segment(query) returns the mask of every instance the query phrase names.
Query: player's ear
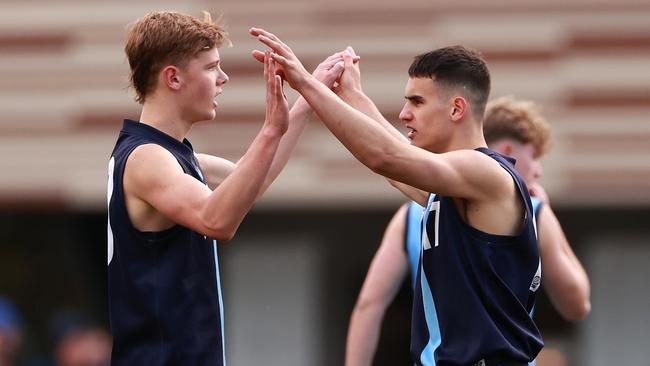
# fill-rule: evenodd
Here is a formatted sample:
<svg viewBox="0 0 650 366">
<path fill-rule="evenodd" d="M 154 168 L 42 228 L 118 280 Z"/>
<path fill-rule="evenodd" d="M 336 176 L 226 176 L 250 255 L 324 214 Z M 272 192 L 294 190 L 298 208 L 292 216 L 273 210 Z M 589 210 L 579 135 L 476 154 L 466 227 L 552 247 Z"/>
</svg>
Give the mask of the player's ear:
<svg viewBox="0 0 650 366">
<path fill-rule="evenodd" d="M 451 108 L 450 117 L 452 121 L 457 121 L 461 120 L 466 113 L 468 113 L 468 104 L 466 100 L 461 96 L 456 96 L 451 99 Z"/>
<path fill-rule="evenodd" d="M 179 73 L 179 71 L 177 67 L 173 65 L 167 65 L 162 69 L 160 74 L 161 80 L 169 89 L 174 90 L 179 90 L 181 85 L 181 79 Z"/>
<path fill-rule="evenodd" d="M 513 152 L 514 148 L 513 143 L 510 141 L 503 141 L 501 145 L 502 147 L 502 153 L 505 155 L 511 156 Z"/>
</svg>

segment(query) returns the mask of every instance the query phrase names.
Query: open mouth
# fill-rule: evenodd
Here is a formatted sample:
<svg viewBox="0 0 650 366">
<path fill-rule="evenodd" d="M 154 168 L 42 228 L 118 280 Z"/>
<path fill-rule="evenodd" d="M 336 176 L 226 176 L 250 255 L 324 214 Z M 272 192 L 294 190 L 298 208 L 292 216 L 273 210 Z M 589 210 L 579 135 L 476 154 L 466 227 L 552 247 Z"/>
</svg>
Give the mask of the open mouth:
<svg viewBox="0 0 650 366">
<path fill-rule="evenodd" d="M 221 93 L 221 91 L 220 91 L 214 96 L 213 101 L 214 108 L 215 107 L 219 106 L 218 105 L 217 99 L 218 97 Z"/>
<path fill-rule="evenodd" d="M 417 132 L 417 130 L 407 125 L 406 127 L 409 131 L 407 135 L 408 138 L 411 139 L 414 137 Z"/>
</svg>

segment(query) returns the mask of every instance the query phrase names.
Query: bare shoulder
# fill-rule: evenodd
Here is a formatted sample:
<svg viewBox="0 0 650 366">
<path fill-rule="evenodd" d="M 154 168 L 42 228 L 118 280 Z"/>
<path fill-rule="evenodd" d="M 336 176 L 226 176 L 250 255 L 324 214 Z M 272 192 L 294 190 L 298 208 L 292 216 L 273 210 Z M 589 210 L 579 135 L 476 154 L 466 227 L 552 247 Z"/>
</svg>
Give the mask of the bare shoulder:
<svg viewBox="0 0 650 366">
<path fill-rule="evenodd" d="M 502 167 L 500 163 L 493 158 L 477 150 L 464 149 L 449 152 L 441 154 L 454 169 L 459 176 L 471 186 L 471 194 L 469 198 L 474 198 L 478 200 L 493 199 L 509 195 L 511 194 L 514 183 L 513 178 L 507 170 Z"/>
<path fill-rule="evenodd" d="M 129 188 L 134 189 L 151 187 L 156 182 L 169 178 L 169 174 L 178 173 L 182 173 L 182 168 L 174 156 L 168 150 L 157 144 L 143 144 L 134 149 L 127 159 L 124 174 L 124 179 L 125 189 Z"/>
</svg>

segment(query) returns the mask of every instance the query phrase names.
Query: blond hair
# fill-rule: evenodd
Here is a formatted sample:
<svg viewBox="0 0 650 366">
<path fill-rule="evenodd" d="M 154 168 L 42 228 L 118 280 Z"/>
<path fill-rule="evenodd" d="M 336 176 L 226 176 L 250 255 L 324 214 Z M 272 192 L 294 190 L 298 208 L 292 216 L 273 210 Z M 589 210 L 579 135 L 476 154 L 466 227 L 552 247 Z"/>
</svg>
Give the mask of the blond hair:
<svg viewBox="0 0 650 366">
<path fill-rule="evenodd" d="M 484 135 L 488 145 L 495 143 L 502 139 L 507 138 L 512 139 L 523 144 L 527 144 L 532 143 L 536 150 L 536 158 L 544 155 L 548 150 L 550 143 L 550 127 L 547 121 L 541 114 L 537 105 L 531 101 L 517 100 L 511 96 L 506 96 L 493 100 L 487 104 L 486 109 L 483 126 Z"/>
<path fill-rule="evenodd" d="M 221 17 L 214 23 L 209 12 L 204 11 L 204 20 L 192 16 L 172 11 L 157 11 L 148 14 L 136 20 L 132 25 L 126 41 L 125 50 L 130 67 L 130 82 L 136 93 L 136 101 L 142 104 L 155 85 L 156 77 L 164 65 L 173 64 L 180 67 L 184 67 L 190 59 L 196 56 L 199 52 L 206 51 L 224 44 L 231 45 L 227 32 L 220 24 Z"/>
</svg>

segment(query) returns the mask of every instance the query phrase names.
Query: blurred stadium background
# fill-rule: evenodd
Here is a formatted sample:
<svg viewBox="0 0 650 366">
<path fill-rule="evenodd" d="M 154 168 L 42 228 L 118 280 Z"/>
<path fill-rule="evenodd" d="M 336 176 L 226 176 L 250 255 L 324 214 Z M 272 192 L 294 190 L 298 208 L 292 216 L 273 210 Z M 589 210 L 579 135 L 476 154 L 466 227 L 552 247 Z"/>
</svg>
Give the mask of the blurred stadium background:
<svg viewBox="0 0 650 366">
<path fill-rule="evenodd" d="M 572 365 L 644 365 L 650 363 L 650 295 L 646 281 L 650 275 L 650 0 L 445 1 L 385 0 L 275 1 L 162 1 L 2 0 L 0 18 L 0 294 L 13 299 L 23 312 L 26 330 L 26 356 L 47 355 L 51 347 L 48 326 L 53 315 L 64 309 L 78 309 L 106 325 L 106 172 L 108 158 L 124 117 L 138 119 L 139 107 L 127 86 L 128 65 L 122 49 L 128 23 L 152 10 L 172 9 L 200 16 L 201 9 L 223 15 L 235 47 L 221 50 L 223 68 L 229 75 L 216 121 L 196 125 L 189 137 L 198 151 L 239 159 L 261 125 L 264 116 L 262 68 L 250 56 L 250 51 L 261 46 L 246 33 L 250 26 L 264 27 L 285 39 L 310 69 L 330 53 L 352 44 L 361 56 L 364 88 L 391 121 L 402 128 L 397 116 L 402 105 L 406 71 L 414 55 L 445 45 L 465 44 L 483 52 L 493 75 L 492 98 L 508 94 L 538 102 L 552 126 L 553 148 L 544 161 L 543 183 L 574 248 L 589 273 L 592 284 L 592 314 L 578 325 L 563 322 L 543 297 L 536 317 L 548 344 L 564 351 Z M 226 313 L 227 348 L 231 365 L 342 365 L 348 317 L 387 220 L 404 198 L 359 163 L 317 122 L 309 126 L 287 168 L 245 221 L 233 242 L 222 246 L 220 254 Z M 410 310 L 409 290 L 405 287 L 388 313 L 376 365 L 407 364 Z"/>
</svg>

